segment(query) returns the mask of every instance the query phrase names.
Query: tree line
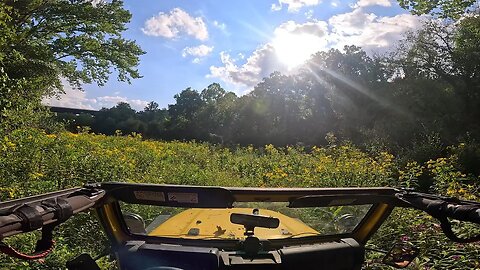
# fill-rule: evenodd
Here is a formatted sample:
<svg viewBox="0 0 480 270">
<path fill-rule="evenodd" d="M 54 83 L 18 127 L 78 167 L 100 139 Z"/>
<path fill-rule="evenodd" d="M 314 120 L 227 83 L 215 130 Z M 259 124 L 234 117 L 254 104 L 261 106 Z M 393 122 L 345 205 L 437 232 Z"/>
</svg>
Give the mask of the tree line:
<svg viewBox="0 0 480 270">
<path fill-rule="evenodd" d="M 238 96 L 213 83 L 201 91 L 188 88 L 175 95 L 175 103 L 163 109 L 152 101 L 143 111 L 135 112 L 127 103 L 121 103 L 114 107 L 102 109 L 94 118 L 82 115 L 76 117 L 64 115 L 58 116 L 67 120 L 72 130 L 79 126 L 90 126 L 95 133 L 114 134 L 117 129 L 126 134 L 133 132 L 142 133 L 146 138 L 170 140 L 195 140 L 257 146 L 271 143 L 277 145 L 322 145 L 327 143 L 327 134 L 333 134 L 337 137 L 367 147 L 397 151 L 406 147 L 430 146 L 430 151 L 442 151 L 443 146 L 480 138 L 480 16 L 469 16 L 455 23 L 433 21 L 426 23 L 422 29 L 407 36 L 394 51 L 385 55 L 369 56 L 361 47 L 347 46 L 342 50 L 333 49 L 313 55 L 297 74 L 287 75 L 276 72 L 265 78 L 247 95 Z"/>
</svg>

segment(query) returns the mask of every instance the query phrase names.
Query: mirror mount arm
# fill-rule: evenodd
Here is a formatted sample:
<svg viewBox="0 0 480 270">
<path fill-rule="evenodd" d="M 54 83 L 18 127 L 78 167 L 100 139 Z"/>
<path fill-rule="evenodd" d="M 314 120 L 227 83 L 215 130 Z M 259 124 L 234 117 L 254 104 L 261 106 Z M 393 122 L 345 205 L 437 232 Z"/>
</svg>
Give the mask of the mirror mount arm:
<svg viewBox="0 0 480 270">
<path fill-rule="evenodd" d="M 244 225 L 245 231 L 244 235 L 248 237 L 249 236 L 253 236 L 254 234 L 254 232 L 255 226 L 251 225 L 250 226 L 248 225 Z"/>
</svg>

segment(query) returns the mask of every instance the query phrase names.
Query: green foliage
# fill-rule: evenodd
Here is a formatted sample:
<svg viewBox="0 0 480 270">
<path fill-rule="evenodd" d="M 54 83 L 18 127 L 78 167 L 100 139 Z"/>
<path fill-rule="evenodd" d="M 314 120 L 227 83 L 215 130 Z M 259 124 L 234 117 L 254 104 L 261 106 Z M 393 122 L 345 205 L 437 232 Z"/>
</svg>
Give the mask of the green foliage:
<svg viewBox="0 0 480 270">
<path fill-rule="evenodd" d="M 417 162 L 423 163 L 431 159 L 435 159 L 442 156 L 445 151 L 445 145 L 442 144 L 441 137 L 436 133 L 426 134 L 421 136 L 421 138 L 416 139 L 413 143 L 412 148 L 407 150 L 402 153 L 402 158 L 407 161 L 412 160 L 419 161 Z"/>
<path fill-rule="evenodd" d="M 7 1 L 5 5 L 9 8 L 11 20 L 7 24 L 15 27 L 15 36 L 11 39 L 8 47 L 4 51 L 10 61 L 4 61 L 5 68 L 12 78 L 28 78 L 28 80 L 37 79 L 56 83 L 52 85 L 46 83 L 46 87 L 58 86 L 60 82 L 60 76 L 67 78 L 69 82 L 77 86 L 81 83 L 88 83 L 95 82 L 101 85 L 107 80 L 110 68 L 118 70 L 118 78 L 123 81 L 140 76 L 135 68 L 138 64 L 138 56 L 143 53 L 134 42 L 121 38 L 120 34 L 126 29 L 124 25 L 130 21 L 131 15 L 127 10 L 123 9 L 123 1 L 100 1 L 96 4 L 86 0 L 64 1 L 56 1 L 52 2 L 44 0 L 26 1 L 20 0 L 18 1 Z"/>
<path fill-rule="evenodd" d="M 367 246 L 373 248 L 387 250 L 391 247 L 392 243 L 403 241 L 408 241 L 420 248 L 420 254 L 407 269 L 476 269 L 480 267 L 478 259 L 480 255 L 480 250 L 477 244 L 454 244 L 444 236 L 438 222 L 431 217 L 418 211 L 402 209 L 395 209 L 387 221 L 382 225 L 380 229 Z M 374 252 L 367 252 L 367 262 L 364 266 L 365 269 L 393 269 L 382 264 L 382 260 L 383 256 Z M 469 229 L 478 233 L 480 230 L 474 227 Z M 469 225 L 462 225 L 468 227 Z"/>
<path fill-rule="evenodd" d="M 457 147 L 453 147 L 450 149 L 454 152 L 458 159 L 457 168 L 461 171 L 467 174 L 480 175 L 480 144 L 475 141 L 470 141 L 466 143 L 460 143 Z"/>
<path fill-rule="evenodd" d="M 302 147 L 288 147 L 278 148 L 268 144 L 258 150 L 251 146 L 229 149 L 203 143 L 187 142 L 163 142 L 143 140 L 139 135 L 123 136 L 108 136 L 85 133 L 76 134 L 67 132 L 48 134 L 38 129 L 18 129 L 0 139 L 0 201 L 81 185 L 88 182 L 116 181 L 142 183 L 158 183 L 204 185 L 267 187 L 336 187 L 359 186 L 398 186 L 415 187 L 423 172 L 428 172 L 433 180 L 431 188 L 439 193 L 478 201 L 479 187 L 478 177 L 467 175 L 457 169 L 458 162 L 457 147 L 450 155 L 423 163 L 411 162 L 405 167 L 399 166 L 395 157 L 387 152 L 368 154 L 349 143 L 340 143 L 331 133 L 326 139 L 330 144 L 326 147 L 316 147 L 306 150 Z M 448 241 L 441 235 L 436 221 L 414 211 L 397 210 L 370 245 L 384 249 L 403 235 L 407 236 L 421 248 L 422 255 L 416 264 L 420 266 L 443 268 L 447 265 L 453 269 L 471 269 L 476 267 L 474 258 L 480 253 L 478 245 L 462 245 L 461 249 Z M 95 256 L 101 253 L 105 247 L 106 241 L 98 224 L 92 215 L 84 214 L 75 217 L 57 229 L 57 247 L 44 263 L 25 263 L 0 255 L 2 267 L 22 269 L 49 269 L 64 267 L 65 261 L 83 252 L 88 252 Z M 22 243 L 21 250 L 33 248 L 35 235 L 28 235 L 10 239 L 10 244 Z M 368 254 L 368 269 L 378 269 L 378 261 L 373 254 Z M 105 260 L 101 262 L 106 269 L 112 264 Z"/>
<path fill-rule="evenodd" d="M 15 197 L 32 195 L 41 191 L 55 190 L 80 185 L 87 182 L 117 181 L 208 185 L 246 186 L 255 185 L 282 187 L 305 186 L 367 186 L 389 177 L 389 169 L 393 157 L 385 153 L 380 153 L 378 157 L 371 157 L 351 145 L 333 146 L 326 148 L 315 148 L 308 155 L 300 148 L 291 147 L 283 148 L 276 148 L 272 145 L 268 145 L 262 150 L 255 150 L 253 147 L 230 149 L 218 149 L 209 145 L 185 142 L 166 142 L 143 141 L 139 135 L 131 137 L 67 133 L 49 134 L 33 129 L 22 129 L 13 132 L 2 139 L 0 160 L 2 185 L 15 191 Z"/>
<path fill-rule="evenodd" d="M 448 18 L 457 19 L 464 14 L 468 7 L 472 7 L 476 2 L 476 0 L 398 0 L 401 7 L 408 10 L 412 13 L 417 15 L 426 14 L 432 14 L 444 18 Z"/>
<path fill-rule="evenodd" d="M 40 102 L 43 97 L 56 95 L 62 91 L 62 84 L 67 82 L 78 88 L 84 83 L 95 83 L 102 85 L 106 82 L 112 70 L 117 71 L 119 80 L 124 81 L 141 77 L 135 67 L 139 64 L 139 55 L 144 53 L 134 42 L 120 37 L 132 15 L 123 8 L 123 1 L 100 1 L 96 4 L 88 0 L 60 1 L 38 0 L 10 0 L 0 3 L 0 118 L 3 123 L 8 122 L 15 126 L 27 126 L 30 117 L 35 115 L 37 109 L 41 107 Z"/>
</svg>

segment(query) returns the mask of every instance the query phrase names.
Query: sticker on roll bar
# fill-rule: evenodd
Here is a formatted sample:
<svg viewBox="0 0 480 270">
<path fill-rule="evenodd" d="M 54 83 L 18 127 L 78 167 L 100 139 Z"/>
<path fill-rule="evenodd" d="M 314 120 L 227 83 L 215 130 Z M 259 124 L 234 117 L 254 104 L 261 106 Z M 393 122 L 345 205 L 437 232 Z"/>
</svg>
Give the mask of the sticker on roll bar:
<svg viewBox="0 0 480 270">
<path fill-rule="evenodd" d="M 189 203 L 198 204 L 198 194 L 196 193 L 182 193 L 174 192 L 176 193 L 171 192 L 173 193 L 168 193 L 168 200 L 180 203 Z"/>
<path fill-rule="evenodd" d="M 133 192 L 136 199 L 142 200 L 153 201 L 161 202 L 165 202 L 165 196 L 163 192 L 140 190 L 142 191 L 135 191 Z"/>
</svg>

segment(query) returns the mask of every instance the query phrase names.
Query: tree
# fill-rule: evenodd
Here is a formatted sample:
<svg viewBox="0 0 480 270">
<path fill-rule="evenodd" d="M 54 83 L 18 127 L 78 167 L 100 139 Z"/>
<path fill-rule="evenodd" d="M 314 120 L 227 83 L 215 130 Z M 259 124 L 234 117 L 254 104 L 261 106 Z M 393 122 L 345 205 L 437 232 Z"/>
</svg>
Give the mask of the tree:
<svg viewBox="0 0 480 270">
<path fill-rule="evenodd" d="M 457 22 L 440 22 L 436 21 L 427 23 L 424 28 L 409 36 L 399 53 L 401 57 L 396 61 L 404 76 L 403 81 L 410 81 L 411 88 L 415 88 L 417 93 L 422 93 L 423 97 L 417 100 L 425 104 L 424 109 L 418 114 L 427 119 L 425 122 L 435 123 L 443 128 L 445 135 L 454 139 L 463 133 L 474 131 L 478 133 L 479 128 L 477 119 L 480 115 L 480 65 L 478 64 L 480 52 L 479 42 L 480 34 L 480 16 L 476 16 L 468 16 Z M 419 88 L 418 85 L 426 85 Z M 426 87 L 430 88 L 428 93 Z"/>
<path fill-rule="evenodd" d="M 218 83 L 214 83 L 212 84 L 211 84 L 200 93 L 201 97 L 204 102 L 209 103 L 214 103 L 216 102 L 226 94 L 226 92 Z"/>
<path fill-rule="evenodd" d="M 343 51 L 335 49 L 315 54 L 307 63 L 304 76 L 313 83 L 311 93 L 317 103 L 313 108 L 317 119 L 325 119 L 322 125 L 328 129 L 323 132 L 333 131 L 337 134 L 356 142 L 362 141 L 363 130 L 370 129 L 374 126 L 376 120 L 382 117 L 386 110 L 392 109 L 389 100 L 384 97 L 387 78 L 378 59 L 369 56 L 361 48 L 354 46 L 345 46 Z"/>
<path fill-rule="evenodd" d="M 83 83 L 96 83 L 102 86 L 109 77 L 112 69 L 116 71 L 120 81 L 128 81 L 132 78 L 139 78 L 140 76 L 136 68 L 139 62 L 139 56 L 144 53 L 134 42 L 121 37 L 121 33 L 126 29 L 125 25 L 130 21 L 131 14 L 123 8 L 123 2 L 118 0 L 108 1 L 73 0 L 7 0 L 0 3 L 0 31 L 2 35 L 0 39 L 0 68 L 7 82 L 1 85 L 2 94 L 8 90 L 9 94 L 2 97 L 1 111 L 16 109 L 14 105 L 20 97 L 27 97 L 30 103 L 38 105 L 42 97 L 54 95 L 62 91 L 62 79 L 79 89 Z"/>
<path fill-rule="evenodd" d="M 192 139 L 196 138 L 197 131 L 197 126 L 195 120 L 196 116 L 202 107 L 204 103 L 199 92 L 189 87 L 178 94 L 174 96 L 176 103 L 168 106 L 168 111 L 170 118 L 168 125 L 167 123 L 168 134 L 167 138 L 184 139 Z"/>
<path fill-rule="evenodd" d="M 145 112 L 154 112 L 158 110 L 159 110 L 159 104 L 153 101 L 152 101 L 147 104 L 147 105 L 144 109 Z"/>
<path fill-rule="evenodd" d="M 158 103 L 153 101 L 148 103 L 143 112 L 138 112 L 137 115 L 139 119 L 143 124 L 143 130 L 137 130 L 140 132 L 147 138 L 153 138 L 158 139 L 162 138 L 164 132 L 165 126 L 168 120 L 168 111 L 165 109 L 160 109 Z"/>
<path fill-rule="evenodd" d="M 466 17 L 460 21 L 453 38 L 455 46 L 453 51 L 455 63 L 459 70 L 464 86 L 465 90 L 463 94 L 466 103 L 471 114 L 470 119 L 474 120 L 480 118 L 480 110 L 478 109 L 480 105 L 480 15 Z M 478 111 L 473 112 L 474 108 Z"/>
<path fill-rule="evenodd" d="M 108 135 L 114 135 L 116 130 L 121 130 L 124 134 L 128 134 L 132 132 L 138 132 L 139 124 L 136 118 L 136 114 L 135 110 L 131 108 L 129 104 L 125 102 L 119 102 L 117 105 L 111 108 L 103 108 L 96 114 L 94 123 L 92 127 L 94 131 Z"/>
<path fill-rule="evenodd" d="M 203 104 L 199 109 L 195 117 L 195 121 L 198 128 L 197 129 L 198 139 L 209 140 L 216 137 L 211 134 L 223 137 L 228 130 L 231 119 L 230 109 L 233 101 L 235 101 L 236 97 L 235 93 L 225 91 L 218 83 L 212 83 L 200 93 Z"/>
<path fill-rule="evenodd" d="M 445 18 L 459 19 L 465 12 L 469 8 L 473 6 L 476 2 L 476 0 L 398 0 L 401 7 L 408 10 L 412 13 L 417 15 L 426 14 L 431 14 Z"/>
</svg>

